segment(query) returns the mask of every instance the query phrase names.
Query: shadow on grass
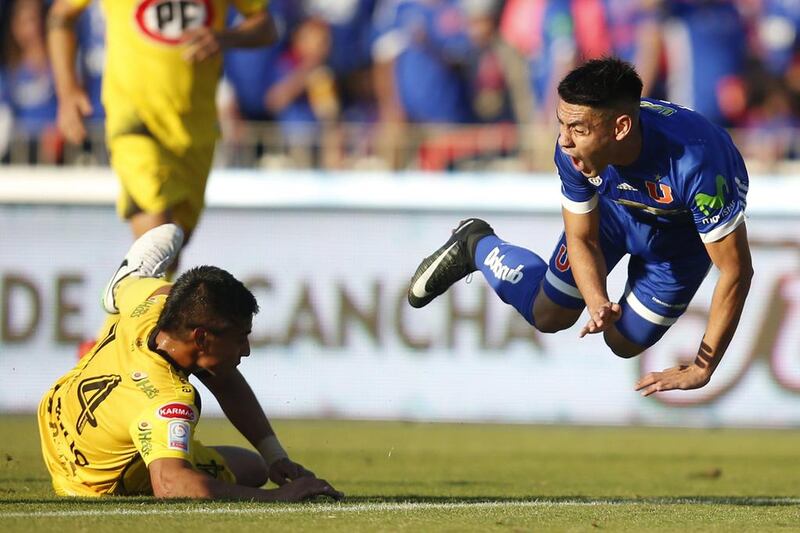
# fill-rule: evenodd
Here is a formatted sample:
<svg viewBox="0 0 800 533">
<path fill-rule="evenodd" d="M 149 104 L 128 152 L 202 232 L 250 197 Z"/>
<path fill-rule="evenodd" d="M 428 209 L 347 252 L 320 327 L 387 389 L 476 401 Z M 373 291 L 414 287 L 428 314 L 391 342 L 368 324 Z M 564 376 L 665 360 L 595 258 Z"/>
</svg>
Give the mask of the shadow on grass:
<svg viewBox="0 0 800 533">
<path fill-rule="evenodd" d="M 358 504 L 419 504 L 468 506 L 472 504 L 510 504 L 531 505 L 564 504 L 621 505 L 717 505 L 740 506 L 791 506 L 800 507 L 800 497 L 756 496 L 696 496 L 692 495 L 661 497 L 647 497 L 637 498 L 572 496 L 524 497 L 468 496 L 455 497 L 410 495 L 394 496 L 375 496 L 352 496 L 339 503 L 343 506 Z M 151 507 L 176 507 L 238 504 L 251 505 L 271 505 L 260 502 L 206 501 L 183 499 L 160 500 L 150 497 L 111 496 L 97 499 L 79 498 L 29 498 L 5 499 L 0 501 L 0 514 L 3 507 L 14 505 L 30 505 L 39 508 L 49 505 L 60 506 L 67 504 L 74 504 L 94 508 L 129 506 L 134 508 Z M 297 503 L 296 505 L 334 503 L 329 498 L 320 498 L 312 501 Z M 284 502 L 275 502 L 281 505 L 288 505 Z"/>
</svg>

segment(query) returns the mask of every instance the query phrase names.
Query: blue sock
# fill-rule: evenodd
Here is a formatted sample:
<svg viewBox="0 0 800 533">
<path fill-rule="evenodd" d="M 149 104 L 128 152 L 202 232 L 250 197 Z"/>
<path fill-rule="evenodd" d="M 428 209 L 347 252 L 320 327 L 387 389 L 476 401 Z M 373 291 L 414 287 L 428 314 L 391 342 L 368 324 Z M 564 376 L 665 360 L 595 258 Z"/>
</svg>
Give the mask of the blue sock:
<svg viewBox="0 0 800 533">
<path fill-rule="evenodd" d="M 476 247 L 475 256 L 476 266 L 483 274 L 489 284 L 504 302 L 513 306 L 530 324 L 534 325 L 533 310 L 533 303 L 538 291 L 539 287 L 548 267 L 546 262 L 537 255 L 529 250 L 504 242 L 495 235 L 489 235 L 479 240 Z"/>
</svg>

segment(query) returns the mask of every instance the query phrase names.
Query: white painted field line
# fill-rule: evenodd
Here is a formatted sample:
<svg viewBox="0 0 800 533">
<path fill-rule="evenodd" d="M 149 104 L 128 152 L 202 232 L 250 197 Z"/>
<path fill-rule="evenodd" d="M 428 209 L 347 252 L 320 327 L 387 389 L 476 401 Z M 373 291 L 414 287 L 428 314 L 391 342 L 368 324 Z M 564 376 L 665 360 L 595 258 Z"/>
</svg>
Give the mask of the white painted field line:
<svg viewBox="0 0 800 533">
<path fill-rule="evenodd" d="M 723 499 L 683 498 L 684 499 L 617 500 L 609 499 L 587 500 L 553 500 L 465 502 L 381 502 L 377 503 L 290 505 L 237 508 L 233 507 L 211 507 L 139 509 L 135 508 L 121 509 L 92 509 L 68 511 L 27 511 L 0 513 L 0 518 L 73 517 L 100 516 L 139 516 L 162 515 L 222 515 L 226 514 L 241 515 L 265 515 L 311 513 L 363 513 L 387 511 L 410 511 L 502 508 L 585 507 L 605 505 L 625 506 L 693 504 L 692 505 L 712 504 L 719 505 L 800 505 L 800 498 L 733 498 L 728 501 Z"/>
</svg>

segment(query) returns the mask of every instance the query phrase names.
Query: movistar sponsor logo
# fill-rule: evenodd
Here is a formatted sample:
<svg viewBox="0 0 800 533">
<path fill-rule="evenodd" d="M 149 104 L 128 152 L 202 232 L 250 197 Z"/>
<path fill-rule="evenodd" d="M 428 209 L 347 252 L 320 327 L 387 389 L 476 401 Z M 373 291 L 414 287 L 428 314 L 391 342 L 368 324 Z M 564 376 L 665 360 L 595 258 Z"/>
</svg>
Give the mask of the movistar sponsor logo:
<svg viewBox="0 0 800 533">
<path fill-rule="evenodd" d="M 502 280 L 515 284 L 519 282 L 523 277 L 522 269 L 524 265 L 520 265 L 513 269 L 503 263 L 506 255 L 500 255 L 499 247 L 495 247 L 487 256 L 484 261 L 484 265 L 488 266 L 496 278 Z"/>
<path fill-rule="evenodd" d="M 617 190 L 633 191 L 637 191 L 639 190 L 635 187 L 626 182 L 623 182 L 617 185 Z"/>
<path fill-rule="evenodd" d="M 725 195 L 729 192 L 729 188 L 723 175 L 716 175 L 716 192 L 713 196 L 702 192 L 695 195 L 695 203 L 702 213 L 708 217 L 711 213 L 712 210 L 722 209 L 725 205 Z"/>
</svg>

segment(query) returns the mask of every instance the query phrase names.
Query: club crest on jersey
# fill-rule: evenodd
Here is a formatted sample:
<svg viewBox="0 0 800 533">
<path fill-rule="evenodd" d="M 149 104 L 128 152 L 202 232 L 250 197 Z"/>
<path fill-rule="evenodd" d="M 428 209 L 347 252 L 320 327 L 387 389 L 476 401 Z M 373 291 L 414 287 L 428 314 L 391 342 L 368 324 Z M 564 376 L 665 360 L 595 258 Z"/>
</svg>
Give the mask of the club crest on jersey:
<svg viewBox="0 0 800 533">
<path fill-rule="evenodd" d="M 645 182 L 650 197 L 657 202 L 663 204 L 667 204 L 672 203 L 674 199 L 671 188 L 670 186 L 663 183 L 659 183 L 648 181 Z"/>
<path fill-rule="evenodd" d="M 565 272 L 570 269 L 570 265 L 568 257 L 566 245 L 561 243 L 554 262 L 557 269 L 561 272 Z"/>
<path fill-rule="evenodd" d="M 161 418 L 172 419 L 177 419 L 189 421 L 194 421 L 196 417 L 195 413 L 192 407 L 186 404 L 177 402 L 173 402 L 160 406 L 155 413 Z"/>
<path fill-rule="evenodd" d="M 135 10 L 135 24 L 147 37 L 164 44 L 175 45 L 180 43 L 183 33 L 187 30 L 200 27 L 210 27 L 214 17 L 213 7 L 210 0 L 142 0 Z"/>
</svg>

